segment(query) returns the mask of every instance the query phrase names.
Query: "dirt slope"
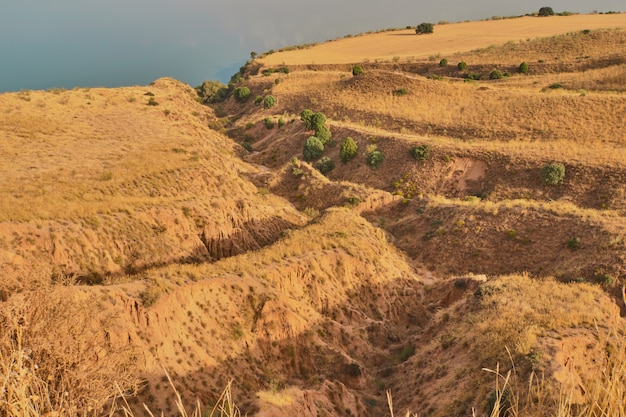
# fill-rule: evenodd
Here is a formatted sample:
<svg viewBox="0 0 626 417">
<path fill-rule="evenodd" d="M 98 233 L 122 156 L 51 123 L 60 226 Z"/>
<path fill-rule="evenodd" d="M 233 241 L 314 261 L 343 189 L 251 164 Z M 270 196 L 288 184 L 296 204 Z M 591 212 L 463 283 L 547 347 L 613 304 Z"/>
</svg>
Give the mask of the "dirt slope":
<svg viewBox="0 0 626 417">
<path fill-rule="evenodd" d="M 269 195 L 260 195 L 258 188 L 238 175 L 257 171 L 236 158 L 237 146 L 205 126 L 213 116 L 207 108 L 196 103 L 192 89 L 172 79 L 161 79 L 147 87 L 18 93 L 1 95 L 0 100 L 6 110 L 0 118 L 2 137 L 2 201 L 0 209 L 2 245 L 0 259 L 4 275 L 2 292 L 63 276 L 74 276 L 85 282 L 102 283 L 158 265 L 215 260 L 261 247 L 275 241 L 284 229 L 303 225 L 307 220 L 287 204 Z M 151 98 L 159 105 L 146 105 Z"/>
</svg>

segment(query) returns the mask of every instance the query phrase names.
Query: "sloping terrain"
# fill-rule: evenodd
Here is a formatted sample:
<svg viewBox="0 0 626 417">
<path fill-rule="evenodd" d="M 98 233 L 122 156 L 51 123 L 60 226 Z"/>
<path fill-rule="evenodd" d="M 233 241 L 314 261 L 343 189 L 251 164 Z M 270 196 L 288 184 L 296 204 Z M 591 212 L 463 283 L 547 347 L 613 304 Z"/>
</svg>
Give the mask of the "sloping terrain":
<svg viewBox="0 0 626 417">
<path fill-rule="evenodd" d="M 623 415 L 624 360 L 622 287 L 624 271 L 626 101 L 623 96 L 625 43 L 623 29 L 599 30 L 605 27 L 625 27 L 622 14 L 520 19 L 435 26 L 435 37 L 381 33 L 331 42 L 309 50 L 317 63 L 300 62 L 293 51 L 270 54 L 243 67 L 239 86 L 252 90 L 248 101 L 230 97 L 210 108 L 199 104 L 194 89 L 167 78 L 144 87 L 34 91 L 0 95 L 0 169 L 3 181 L 0 185 L 0 379 L 0 410 L 7 415 L 91 415 L 107 409 L 113 396 L 134 415 L 144 415 L 143 403 L 159 415 L 180 416 L 168 375 L 185 405 L 208 415 L 231 380 L 234 401 L 245 416 L 388 416 L 388 389 L 396 412 L 435 416 L 508 415 L 555 415 L 566 406 L 582 415 Z M 330 133 L 322 154 L 304 160 L 305 140 L 317 133 L 299 119 L 304 108 L 323 113 Z M 552 162 L 564 164 L 563 182 L 548 185 L 542 172 Z M 358 146 L 354 158 L 342 162 L 342 142 L 350 136 Z M 332 52 L 348 41 L 355 55 L 337 61 Z M 475 37 L 443 49 L 444 41 L 471 32 Z M 500 79 L 489 79 L 494 68 L 507 74 Z M 357 56 L 378 42 L 366 60 Z M 352 65 L 360 64 L 364 72 L 353 77 Z M 528 72 L 517 73 L 522 60 L 528 63 Z"/>
<path fill-rule="evenodd" d="M 212 113 L 195 101 L 195 91 L 177 81 L 162 79 L 147 87 L 16 93 L 0 96 L 4 113 L 0 117 L 2 172 L 0 213 L 2 244 L 0 256 L 4 277 L 0 293 L 63 276 L 74 276 L 80 281 L 102 283 L 158 265 L 213 260 L 258 248 L 273 242 L 284 229 L 303 225 L 307 221 L 285 203 L 264 194 L 238 175 L 256 171 L 236 158 L 236 149 L 231 142 L 205 127 Z"/>
</svg>

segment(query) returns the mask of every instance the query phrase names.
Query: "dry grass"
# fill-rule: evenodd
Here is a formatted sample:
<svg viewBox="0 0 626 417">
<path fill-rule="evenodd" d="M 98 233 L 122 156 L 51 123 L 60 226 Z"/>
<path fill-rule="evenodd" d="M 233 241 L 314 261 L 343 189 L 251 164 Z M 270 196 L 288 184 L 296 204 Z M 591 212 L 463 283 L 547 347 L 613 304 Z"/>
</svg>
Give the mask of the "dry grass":
<svg viewBox="0 0 626 417">
<path fill-rule="evenodd" d="M 59 93 L 39 91 L 1 95 L 0 131 L 2 135 L 0 173 L 3 179 L 0 190 L 4 197 L 0 205 L 0 221 L 29 221 L 39 219 L 68 219 L 100 213 L 110 213 L 158 204 L 168 204 L 190 198 L 197 187 L 193 182 L 192 172 L 200 170 L 214 176 L 214 169 L 205 166 L 206 159 L 224 160 L 222 153 L 232 152 L 232 146 L 209 130 L 202 119 L 209 115 L 204 108 L 195 102 L 192 89 L 172 80 L 162 80 L 152 86 L 109 89 L 72 90 Z M 147 106 L 147 92 L 154 94 L 160 106 Z M 186 194 L 177 182 L 184 178 L 192 187 Z M 207 136 L 213 137 L 214 146 L 207 146 L 202 139 Z M 171 110 L 166 116 L 164 109 Z M 197 116 L 191 115 L 195 108 Z"/>
<path fill-rule="evenodd" d="M 96 306 L 97 302 L 94 298 L 80 298 L 67 287 L 45 287 L 36 292 L 13 298 L 8 302 L 3 303 L 0 318 L 2 329 L 0 337 L 0 383 L 3 388 L 0 392 L 0 411 L 4 415 L 16 417 L 98 415 L 108 401 L 117 395 L 120 389 L 126 394 L 136 392 L 138 381 L 134 373 L 134 353 L 130 347 L 107 345 L 103 333 L 112 317 L 93 319 L 83 306 Z"/>
<path fill-rule="evenodd" d="M 424 59 L 435 54 L 444 56 L 463 51 L 467 51 L 503 44 L 509 41 L 515 42 L 528 39 L 530 33 L 534 37 L 547 37 L 575 31 L 622 27 L 626 27 L 626 14 L 615 14 L 613 15 L 578 15 L 563 17 L 558 16 L 545 18 L 529 17 L 514 19 L 459 23 L 435 26 L 435 32 L 431 35 L 416 36 L 414 30 L 408 30 L 378 33 L 358 37 L 341 39 L 318 45 L 307 49 L 275 53 L 267 56 L 260 60 L 266 66 L 277 66 L 285 63 L 289 65 L 328 64 L 343 64 L 380 61 L 391 61 L 395 56 L 403 60 Z"/>
</svg>

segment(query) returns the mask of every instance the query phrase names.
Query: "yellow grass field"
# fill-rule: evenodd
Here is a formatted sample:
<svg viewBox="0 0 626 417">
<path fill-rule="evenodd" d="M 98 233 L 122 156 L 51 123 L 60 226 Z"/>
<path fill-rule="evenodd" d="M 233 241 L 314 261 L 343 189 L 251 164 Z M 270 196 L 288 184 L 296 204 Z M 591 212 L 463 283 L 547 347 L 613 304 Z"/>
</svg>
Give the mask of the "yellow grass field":
<svg viewBox="0 0 626 417">
<path fill-rule="evenodd" d="M 441 25 L 435 25 L 434 33 L 429 35 L 416 36 L 414 29 L 397 31 L 385 32 L 335 40 L 305 49 L 281 52 L 268 55 L 258 61 L 267 66 L 275 66 L 283 64 L 300 65 L 346 64 L 380 60 L 385 61 L 398 57 L 402 60 L 411 59 L 423 59 L 435 54 L 448 55 L 505 43 L 509 41 L 518 41 L 533 38 L 547 37 L 574 31 L 601 29 L 626 28 L 626 14 L 611 14 L 609 15 L 583 15 L 540 17 L 524 17 L 513 19 L 494 20 L 477 22 L 469 22 Z"/>
</svg>

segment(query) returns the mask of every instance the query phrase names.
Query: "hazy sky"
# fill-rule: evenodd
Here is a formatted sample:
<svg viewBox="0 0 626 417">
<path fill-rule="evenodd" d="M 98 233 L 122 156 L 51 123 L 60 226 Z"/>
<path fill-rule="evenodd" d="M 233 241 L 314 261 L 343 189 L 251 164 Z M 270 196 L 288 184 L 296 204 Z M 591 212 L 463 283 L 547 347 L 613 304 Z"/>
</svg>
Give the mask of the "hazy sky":
<svg viewBox="0 0 626 417">
<path fill-rule="evenodd" d="M 351 34 L 391 27 L 414 26 L 421 22 L 455 21 L 485 19 L 495 15 L 508 16 L 534 12 L 543 6 L 549 6 L 558 12 L 626 11 L 626 0 L 556 0 L 552 1 L 462 0 L 417 1 L 413 0 L 123 0 L 0 0 L 0 91 L 16 91 L 22 89 L 45 89 L 54 87 L 144 85 L 162 76 L 171 76 L 194 86 L 206 79 L 219 79 L 225 83 L 249 57 L 250 51 L 262 52 L 290 45 L 322 41 Z"/>
</svg>

